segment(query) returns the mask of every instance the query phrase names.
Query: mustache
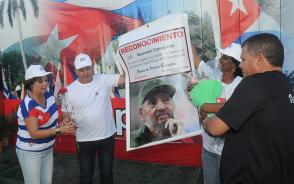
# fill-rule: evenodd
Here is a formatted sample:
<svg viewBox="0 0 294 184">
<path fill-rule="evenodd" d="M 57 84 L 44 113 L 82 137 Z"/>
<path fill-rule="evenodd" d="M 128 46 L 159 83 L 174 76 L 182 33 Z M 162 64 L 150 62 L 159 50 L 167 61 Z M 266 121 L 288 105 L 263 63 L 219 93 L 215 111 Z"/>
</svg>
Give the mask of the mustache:
<svg viewBox="0 0 294 184">
<path fill-rule="evenodd" d="M 162 111 L 157 111 L 155 115 L 157 117 L 158 117 L 162 115 L 167 115 L 171 118 L 173 118 L 173 112 L 170 112 L 166 110 L 160 110 Z"/>
</svg>

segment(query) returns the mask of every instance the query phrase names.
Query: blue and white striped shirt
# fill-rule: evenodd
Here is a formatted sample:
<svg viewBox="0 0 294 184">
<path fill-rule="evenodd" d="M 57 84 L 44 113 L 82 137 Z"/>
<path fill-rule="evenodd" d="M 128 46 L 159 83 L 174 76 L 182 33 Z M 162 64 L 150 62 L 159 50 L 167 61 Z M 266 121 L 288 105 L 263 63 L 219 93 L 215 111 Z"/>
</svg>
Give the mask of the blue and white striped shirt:
<svg viewBox="0 0 294 184">
<path fill-rule="evenodd" d="M 38 120 L 38 126 L 40 130 L 45 129 L 55 128 L 57 124 L 58 118 L 58 109 L 55 103 L 54 97 L 51 92 L 45 93 L 46 106 L 45 108 L 41 106 L 35 100 L 31 98 L 27 95 L 25 97 L 21 102 L 19 106 L 17 114 L 18 120 L 18 127 L 16 147 L 23 150 L 32 151 L 42 151 L 53 147 L 55 142 L 55 136 L 39 139 L 32 139 L 28 131 L 24 119 L 31 117 L 36 117 Z"/>
</svg>

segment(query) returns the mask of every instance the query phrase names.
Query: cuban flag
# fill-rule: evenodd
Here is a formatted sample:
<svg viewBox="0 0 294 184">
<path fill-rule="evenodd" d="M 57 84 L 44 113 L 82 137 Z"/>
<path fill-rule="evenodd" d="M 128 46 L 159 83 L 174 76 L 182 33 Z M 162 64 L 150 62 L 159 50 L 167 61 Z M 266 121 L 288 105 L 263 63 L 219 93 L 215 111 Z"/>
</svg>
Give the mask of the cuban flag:
<svg viewBox="0 0 294 184">
<path fill-rule="evenodd" d="M 2 69 L 1 70 L 1 74 L 2 78 L 0 79 L 2 79 L 1 83 L 2 81 L 2 87 L 1 85 L 2 89 L 2 92 L 5 99 L 16 99 L 16 96 L 11 93 L 8 89 L 5 79 L 4 73 Z"/>
<path fill-rule="evenodd" d="M 212 19 L 212 23 L 216 47 L 224 48 L 234 42 L 240 44 L 244 41 L 249 37 L 256 34 L 264 32 L 271 33 L 279 37 L 283 43 L 285 48 L 285 57 L 283 69 L 286 74 L 288 74 L 292 71 L 294 71 L 294 66 L 291 62 L 294 58 L 294 43 L 293 38 L 289 37 L 281 28 L 281 25 L 273 18 L 263 11 L 259 4 L 254 0 L 207 0 L 206 2 L 209 8 L 206 10 Z"/>
<path fill-rule="evenodd" d="M 111 10 L 119 9 L 132 3 L 132 1 L 115 1 L 115 3 L 111 3 L 107 1 L 79 1 L 44 0 L 38 1 L 39 5 L 39 14 L 38 21 L 34 22 L 34 26 L 27 21 L 23 25 L 24 29 L 34 29 L 34 31 L 23 31 L 24 40 L 23 41 L 25 53 L 36 58 L 40 58 L 39 60 L 46 70 L 52 71 L 54 74 L 54 81 L 58 72 L 59 72 L 61 80 L 67 80 L 62 82 L 69 84 L 76 79 L 73 62 L 76 55 L 80 53 L 87 53 L 94 61 L 101 61 L 109 48 L 113 48 L 109 44 L 120 35 L 125 33 L 142 25 L 142 20 L 116 13 Z M 10 46 L 6 51 L 16 50 L 15 49 L 18 45 L 17 43 Z M 57 71 L 58 64 L 61 64 L 61 70 Z"/>
<path fill-rule="evenodd" d="M 233 42 L 237 43 L 241 43 L 249 37 L 255 34 L 262 32 L 269 32 L 274 34 L 280 37 L 281 30 L 279 24 L 277 24 L 275 20 L 265 13 L 262 10 L 258 3 L 254 0 L 208 0 L 207 2 L 209 9 L 205 10 L 209 13 L 212 20 L 212 24 L 214 33 L 216 47 L 225 48 Z"/>
<path fill-rule="evenodd" d="M 113 1 L 103 0 L 99 1 L 89 0 L 43 0 L 38 1 L 40 10 L 38 21 L 30 25 L 23 24 L 24 40 L 24 47 L 26 55 L 32 55 L 41 58 L 42 65 L 47 66 L 46 69 L 57 68 L 59 63 L 67 69 L 60 73 L 61 80 L 66 79 L 66 83 L 69 84 L 75 79 L 73 63 L 74 58 L 78 53 L 83 52 L 87 54 L 98 63 L 109 60 L 108 52 L 112 47 L 111 43 L 119 36 L 142 25 L 157 19 L 163 16 L 185 10 L 180 8 L 174 9 L 170 8 L 180 1 L 174 1 L 162 0 L 158 1 L 150 0 L 117 0 Z M 209 14 L 212 21 L 215 43 L 216 47 L 223 48 L 234 42 L 241 43 L 250 36 L 262 32 L 269 32 L 274 34 L 281 38 L 286 48 L 286 61 L 294 59 L 294 45 L 292 39 L 285 34 L 278 23 L 270 16 L 263 11 L 256 0 L 206 0 L 202 2 L 201 11 Z M 289 62 L 285 62 L 285 70 L 294 71 L 294 65 Z M 111 64 L 102 66 L 103 71 L 114 68 Z M 195 3 L 195 9 L 199 8 L 200 4 Z M 29 28 L 31 27 L 31 31 L 25 30 Z M 187 1 L 181 1 L 183 4 Z M 50 62 L 54 63 L 52 67 Z M 39 29 L 37 34 L 36 29 Z"/>
</svg>

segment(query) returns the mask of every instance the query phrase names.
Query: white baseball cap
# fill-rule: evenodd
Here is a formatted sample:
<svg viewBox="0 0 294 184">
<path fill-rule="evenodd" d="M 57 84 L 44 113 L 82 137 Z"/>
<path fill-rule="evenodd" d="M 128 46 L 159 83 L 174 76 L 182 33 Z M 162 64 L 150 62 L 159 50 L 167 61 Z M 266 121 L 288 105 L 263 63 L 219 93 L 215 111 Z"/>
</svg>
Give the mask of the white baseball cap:
<svg viewBox="0 0 294 184">
<path fill-rule="evenodd" d="M 51 72 L 46 72 L 44 68 L 42 67 L 44 66 L 38 65 L 30 65 L 26 71 L 25 74 L 25 80 L 27 80 L 31 79 L 35 77 L 41 77 L 51 74 Z"/>
<path fill-rule="evenodd" d="M 92 66 L 92 62 L 90 57 L 86 54 L 80 53 L 82 54 L 78 54 L 75 59 L 74 61 L 74 65 L 76 69 L 80 69 L 84 67 Z"/>
<path fill-rule="evenodd" d="M 218 51 L 223 54 L 234 58 L 240 62 L 242 61 L 240 57 L 241 57 L 241 52 L 242 50 L 240 44 L 233 43 L 231 44 L 227 47 L 225 49 L 221 49 L 217 48 Z"/>
</svg>

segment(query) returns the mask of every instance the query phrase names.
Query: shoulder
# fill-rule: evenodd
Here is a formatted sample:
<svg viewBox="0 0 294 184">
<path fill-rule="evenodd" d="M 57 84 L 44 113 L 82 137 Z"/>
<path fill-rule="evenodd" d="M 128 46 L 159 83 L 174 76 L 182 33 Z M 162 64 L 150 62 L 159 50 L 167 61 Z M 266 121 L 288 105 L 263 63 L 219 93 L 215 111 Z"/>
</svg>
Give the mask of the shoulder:
<svg viewBox="0 0 294 184">
<path fill-rule="evenodd" d="M 238 101 L 248 100 L 249 99 L 253 100 L 263 99 L 266 93 L 265 89 L 261 83 L 262 82 L 255 77 L 257 76 L 250 76 L 243 78 L 240 83 L 236 86 L 234 93 L 235 98 L 232 99 L 240 98 L 239 99 Z"/>
<path fill-rule="evenodd" d="M 241 82 L 243 78 L 239 76 L 238 76 L 233 80 L 236 81 L 238 83 L 240 83 Z"/>
<path fill-rule="evenodd" d="M 144 128 L 139 128 L 139 129 L 131 131 L 131 135 L 132 137 L 136 137 L 140 135 L 142 133 L 142 129 Z"/>
<path fill-rule="evenodd" d="M 99 84 L 97 83 L 107 86 L 114 86 L 117 82 L 120 76 L 119 74 L 98 74 L 93 76 L 93 80 L 95 84 Z"/>
<path fill-rule="evenodd" d="M 21 101 L 20 106 L 23 110 L 24 108 L 28 110 L 30 110 L 38 105 L 37 104 L 32 98 L 30 98 L 27 94 L 24 99 Z"/>
<path fill-rule="evenodd" d="M 241 80 L 240 81 L 240 85 L 238 86 L 246 87 L 255 86 L 259 86 L 259 80 L 255 77 L 257 76 L 250 76 L 246 77 Z"/>
<path fill-rule="evenodd" d="M 149 130 L 144 124 L 144 126 L 136 130 L 132 131 L 131 132 L 131 145 L 132 147 L 136 147 L 150 142 L 152 141 L 149 139 L 151 139 L 149 134 L 150 134 Z"/>
<path fill-rule="evenodd" d="M 140 146 L 139 139 L 140 141 L 141 131 L 142 128 L 139 128 L 141 129 L 131 131 L 130 142 L 131 147 L 135 147 Z"/>
<path fill-rule="evenodd" d="M 116 78 L 120 76 L 119 74 L 95 74 L 93 77 L 94 80 L 102 80 L 112 78 Z"/>
</svg>

